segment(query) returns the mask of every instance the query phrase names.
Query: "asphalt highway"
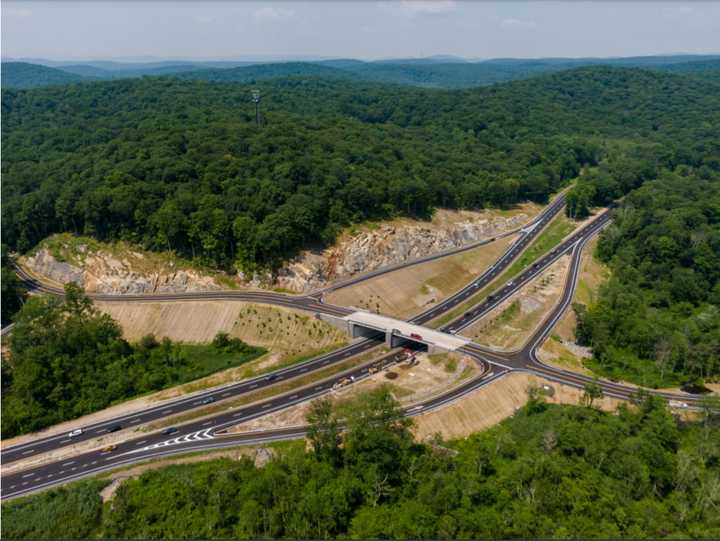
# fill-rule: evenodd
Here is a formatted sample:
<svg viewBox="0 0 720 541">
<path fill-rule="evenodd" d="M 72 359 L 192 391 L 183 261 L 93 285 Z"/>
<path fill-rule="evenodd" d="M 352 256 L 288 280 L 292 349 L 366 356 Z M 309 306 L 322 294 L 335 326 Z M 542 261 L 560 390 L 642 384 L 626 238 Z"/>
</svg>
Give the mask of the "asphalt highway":
<svg viewBox="0 0 720 541">
<path fill-rule="evenodd" d="M 327 392 L 344 377 L 362 378 L 368 376 L 368 366 L 363 366 L 302 389 L 240 410 L 213 416 L 208 419 L 182 425 L 179 435 L 170 436 L 159 431 L 123 442 L 110 452 L 101 450 L 85 453 L 68 460 L 46 464 L 2 477 L 2 498 L 9 498 L 101 470 L 163 454 L 182 452 L 220 443 L 215 441 L 226 427 L 284 408 Z M 112 426 L 130 427 L 199 407 L 209 397 L 219 400 L 236 396 L 292 378 L 371 349 L 379 343 L 375 340 L 363 340 L 343 349 L 298 365 L 258 378 L 193 396 L 137 413 L 83 427 L 83 434 L 72 439 L 64 433 L 9 448 L 2 454 L 2 462 L 7 463 L 59 448 L 66 445 L 101 436 Z M 563 199 L 550 205 L 494 265 L 474 282 L 439 305 L 448 310 L 460 303 L 482 286 L 494 280 L 494 272 L 506 268 L 544 227 L 563 207 Z M 504 374 L 507 370 L 502 368 L 474 379 L 462 386 L 423 404 L 414 405 L 413 409 L 416 414 L 447 403 Z M 420 316 L 426 321 L 438 315 L 437 306 Z M 378 361 L 385 364 L 394 362 L 394 353 Z M 469 350 L 468 354 L 485 366 L 481 356 Z M 230 445 L 237 444 L 237 435 L 232 442 L 224 435 L 224 443 Z M 291 437 L 283 432 L 276 437 Z"/>
<path fill-rule="evenodd" d="M 206 400 L 220 401 L 234 397 L 324 368 L 353 356 L 366 352 L 381 344 L 382 338 L 366 339 L 314 359 L 260 377 L 185 397 L 176 401 L 138 412 L 83 426 L 84 433 L 71 439 L 67 432 L 57 433 L 22 444 L 2 449 L 0 459 L 4 464 L 101 436 L 111 428 L 119 425 L 123 428 L 136 426 L 201 407 Z M 90 295 L 95 300 L 115 300 L 145 302 L 149 301 L 208 300 L 228 299 L 245 300 L 325 313 L 341 317 L 354 311 L 350 309 L 321 303 L 314 297 L 291 296 L 273 293 L 224 291 L 220 292 L 173 294 L 131 295 Z M 455 307 L 495 278 L 496 274 L 508 267 L 539 233 L 564 207 L 564 196 L 560 196 L 549 205 L 525 228 L 520 237 L 496 262 L 493 266 L 460 291 L 412 320 L 417 323 L 424 323 Z M 22 280 L 35 289 L 48 293 L 62 295 L 63 291 L 39 282 L 18 266 L 17 271 Z M 357 279 L 367 280 L 368 275 Z"/>
<path fill-rule="evenodd" d="M 301 437 L 304 433 L 303 427 L 242 434 L 226 434 L 225 429 L 241 422 L 272 412 L 329 392 L 340 379 L 351 376 L 357 380 L 369 376 L 369 363 L 346 372 L 256 404 L 237 408 L 181 426 L 177 434 L 150 433 L 119 444 L 113 451 L 92 451 L 61 461 L 20 471 L 2 478 L 2 498 L 14 497 L 56 484 L 150 458 L 180 453 Z M 607 396 L 628 399 L 636 393 L 636 388 L 602 380 L 598 381 L 585 376 L 543 365 L 537 357 L 536 351 L 572 301 L 580 266 L 582 249 L 587 241 L 607 224 L 610 215 L 606 212 L 568 238 L 554 250 L 537 261 L 482 304 L 444 328 L 460 329 L 470 324 L 516 292 L 522 286 L 564 254 L 570 253 L 572 257 L 567 283 L 561 299 L 523 349 L 515 352 L 496 352 L 475 344 L 466 345 L 461 351 L 471 356 L 483 367 L 482 375 L 425 402 L 412 406 L 405 412 L 409 415 L 416 415 L 450 403 L 514 370 L 528 371 L 559 383 L 582 387 L 593 380 L 600 385 Z M 371 364 L 390 364 L 397 360 L 395 353 Z M 692 406 L 698 399 L 688 394 L 684 400 Z M 657 393 L 669 399 L 679 399 L 677 394 Z M 371 341 L 362 341 L 353 346 L 358 346 Z"/>
</svg>

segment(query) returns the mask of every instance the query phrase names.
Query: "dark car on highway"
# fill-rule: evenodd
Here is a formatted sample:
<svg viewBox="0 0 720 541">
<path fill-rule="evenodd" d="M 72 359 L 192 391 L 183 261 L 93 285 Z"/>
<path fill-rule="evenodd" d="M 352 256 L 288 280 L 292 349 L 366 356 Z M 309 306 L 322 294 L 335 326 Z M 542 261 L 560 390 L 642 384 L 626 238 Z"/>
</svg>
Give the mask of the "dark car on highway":
<svg viewBox="0 0 720 541">
<path fill-rule="evenodd" d="M 212 403 L 216 401 L 216 398 L 212 396 L 211 396 L 202 400 L 201 404 L 207 404 Z"/>
<path fill-rule="evenodd" d="M 178 428 L 176 427 L 169 427 L 165 429 L 162 432 L 163 435 L 170 435 L 178 432 Z"/>
<path fill-rule="evenodd" d="M 108 432 L 116 432 L 122 429 L 122 425 L 118 424 L 117 424 L 108 428 Z"/>
</svg>

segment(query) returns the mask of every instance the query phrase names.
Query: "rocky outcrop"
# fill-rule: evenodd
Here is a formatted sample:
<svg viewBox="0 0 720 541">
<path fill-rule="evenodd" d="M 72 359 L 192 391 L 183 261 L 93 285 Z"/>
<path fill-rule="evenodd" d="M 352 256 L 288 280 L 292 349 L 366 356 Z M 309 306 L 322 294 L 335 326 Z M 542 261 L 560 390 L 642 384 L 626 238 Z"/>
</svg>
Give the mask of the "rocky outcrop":
<svg viewBox="0 0 720 541">
<path fill-rule="evenodd" d="M 247 286 L 271 288 L 279 287 L 296 292 L 307 292 L 354 275 L 476 242 L 522 226 L 530 217 L 523 212 L 508 217 L 496 216 L 489 212 L 457 211 L 439 210 L 431 222 L 401 220 L 342 238 L 336 245 L 320 252 L 304 251 L 272 275 L 268 274 L 249 277 L 240 274 L 236 277 L 238 282 Z M 37 275 L 59 283 L 75 282 L 83 286 L 88 292 L 120 294 L 171 293 L 216 290 L 222 288 L 214 278 L 194 270 L 177 268 L 173 261 L 159 254 L 147 252 L 142 253 L 126 243 L 104 244 L 67 235 L 58 235 L 31 255 L 21 259 L 21 263 Z"/>
<path fill-rule="evenodd" d="M 215 290 L 220 288 L 213 278 L 191 270 L 176 269 L 174 263 L 169 262 L 149 270 L 141 270 L 136 260 L 144 258 L 143 254 L 133 253 L 131 257 L 118 258 L 111 254 L 102 250 L 86 255 L 76 264 L 59 261 L 47 249 L 42 248 L 35 254 L 22 259 L 21 263 L 37 275 L 59 283 L 74 282 L 84 287 L 88 292 L 97 293 L 123 294 L 172 293 Z"/>
<path fill-rule="evenodd" d="M 399 263 L 469 244 L 521 226 L 528 220 L 527 214 L 518 214 L 508 218 L 500 217 L 459 222 L 440 226 L 411 224 L 385 225 L 376 230 L 360 233 L 320 253 L 304 252 L 281 269 L 274 278 L 275 285 L 298 292 L 308 291 L 326 285 L 331 282 L 382 267 Z"/>
</svg>

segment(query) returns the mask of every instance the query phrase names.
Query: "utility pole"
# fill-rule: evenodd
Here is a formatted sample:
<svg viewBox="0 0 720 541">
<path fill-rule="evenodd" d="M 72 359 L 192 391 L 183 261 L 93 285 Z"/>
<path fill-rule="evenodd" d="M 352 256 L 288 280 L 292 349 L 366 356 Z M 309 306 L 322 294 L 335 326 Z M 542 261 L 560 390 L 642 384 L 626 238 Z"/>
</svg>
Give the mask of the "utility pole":
<svg viewBox="0 0 720 541">
<path fill-rule="evenodd" d="M 259 107 L 260 101 L 261 99 L 259 90 L 255 89 L 253 90 L 252 91 L 252 100 L 255 104 L 256 120 L 256 124 L 259 128 L 260 124 L 260 118 Z"/>
</svg>

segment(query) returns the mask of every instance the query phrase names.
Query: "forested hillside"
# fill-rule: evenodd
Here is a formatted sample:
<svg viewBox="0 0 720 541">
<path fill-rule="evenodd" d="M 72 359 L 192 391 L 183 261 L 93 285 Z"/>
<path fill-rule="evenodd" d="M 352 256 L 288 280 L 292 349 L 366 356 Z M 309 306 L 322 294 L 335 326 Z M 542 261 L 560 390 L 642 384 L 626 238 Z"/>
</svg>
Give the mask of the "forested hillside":
<svg viewBox="0 0 720 541">
<path fill-rule="evenodd" d="M 587 312 L 579 310 L 578 336 L 583 343 L 592 346 L 595 355 L 594 368 L 612 377 L 631 380 L 646 386 L 664 386 L 682 384 L 702 389 L 703 379 L 720 375 L 720 174 L 705 165 L 696 170 L 683 166 L 672 172 L 665 171 L 628 195 L 615 213 L 612 225 L 602 234 L 598 249 L 599 258 L 611 265 L 612 278 L 601 290 L 598 300 Z M 607 187 L 611 174 L 599 174 L 594 186 Z"/>
<path fill-rule="evenodd" d="M 261 355 L 265 350 L 247 345 L 237 338 L 229 339 L 223 334 L 211 345 L 176 344 L 166 338 L 159 342 L 150 334 L 134 345 L 123 340 L 121 327 L 106 314 L 101 314 L 75 284 L 67 284 L 64 299 L 53 296 L 31 296 L 23 306 L 15 319 L 15 326 L 6 343 L 9 355 L 2 356 L 2 439 L 34 431 L 102 409 L 114 403 L 136 396 L 203 377 L 217 371 L 241 364 Z"/>
<path fill-rule="evenodd" d="M 310 244 L 331 242 L 339 229 L 353 222 L 402 214 L 427 217 L 436 206 L 459 207 L 506 206 L 525 199 L 541 201 L 578 174 L 583 166 L 629 156 L 654 172 L 660 165 L 691 162 L 716 164 L 705 143 L 720 124 L 720 96 L 713 85 L 680 77 L 642 71 L 596 67 L 471 91 L 435 91 L 324 79 L 286 78 L 249 86 L 163 79 L 129 80 L 3 93 L 3 241 L 13 249 L 27 250 L 52 232 L 73 231 L 105 239 L 124 238 L 157 250 L 169 249 L 223 268 L 272 267 Z M 249 91 L 256 86 L 263 92 L 263 126 L 256 127 Z M 608 145 L 608 139 L 618 139 L 622 144 Z"/>
<path fill-rule="evenodd" d="M 29 88 L 53 85 L 59 85 L 86 80 L 88 79 L 80 75 L 70 73 L 63 70 L 30 63 L 20 62 L 2 62 L 1 69 L 1 76 L 2 88 Z"/>
<path fill-rule="evenodd" d="M 3 504 L 2 538 L 6 539 L 67 538 L 340 539 L 527 539 L 534 538 L 667 539 L 719 537 L 720 434 L 717 417 L 706 411 L 696 423 L 679 422 L 670 415 L 661 399 L 639 395 L 635 407 L 622 406 L 616 416 L 585 406 L 549 406 L 536 397 L 512 418 L 492 429 L 455 443 L 416 444 L 407 424 L 387 391 L 380 390 L 337 409 L 322 401 L 310 412 L 312 451 L 302 445 L 290 447 L 264 466 L 257 468 L 249 458 L 170 466 L 124 481 L 110 503 L 103 506 L 99 494 L 103 481 L 87 481 Z M 340 435 L 337 417 L 347 418 L 347 431 Z"/>
</svg>

